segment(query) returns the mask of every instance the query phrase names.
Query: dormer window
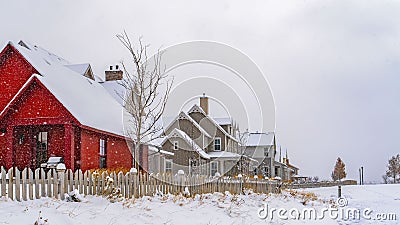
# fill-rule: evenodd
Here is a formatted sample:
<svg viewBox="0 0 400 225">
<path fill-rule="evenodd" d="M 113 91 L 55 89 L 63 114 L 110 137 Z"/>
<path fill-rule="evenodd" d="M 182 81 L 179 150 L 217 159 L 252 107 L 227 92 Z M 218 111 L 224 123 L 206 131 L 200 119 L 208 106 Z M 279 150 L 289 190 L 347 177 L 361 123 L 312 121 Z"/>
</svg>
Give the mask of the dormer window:
<svg viewBox="0 0 400 225">
<path fill-rule="evenodd" d="M 214 150 L 217 151 L 221 151 L 221 138 L 217 137 L 216 139 L 215 137 L 214 144 Z"/>
</svg>

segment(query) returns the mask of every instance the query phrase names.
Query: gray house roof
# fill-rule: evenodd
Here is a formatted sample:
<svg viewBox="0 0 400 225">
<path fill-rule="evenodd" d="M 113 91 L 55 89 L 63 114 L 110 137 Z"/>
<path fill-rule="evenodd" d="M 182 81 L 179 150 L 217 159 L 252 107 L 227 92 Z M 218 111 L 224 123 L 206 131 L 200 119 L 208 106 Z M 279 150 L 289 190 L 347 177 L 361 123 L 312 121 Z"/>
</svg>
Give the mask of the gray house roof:
<svg viewBox="0 0 400 225">
<path fill-rule="evenodd" d="M 186 141 L 187 143 L 187 144 L 191 145 L 196 152 L 202 157 L 206 159 L 210 159 L 210 155 L 209 155 L 200 147 L 184 132 L 183 131 L 176 128 L 174 128 L 174 130 L 169 134 L 168 134 L 167 138 L 165 138 L 161 144 L 162 146 L 169 138 L 174 137 L 178 137 Z"/>
<path fill-rule="evenodd" d="M 213 118 L 216 123 L 222 126 L 223 125 L 231 125 L 232 123 L 232 119 L 229 117 L 217 117 L 215 118 L 215 117 Z"/>
<path fill-rule="evenodd" d="M 222 133 L 233 140 L 238 142 L 238 140 L 223 129 L 213 118 L 206 114 L 202 108 L 196 104 L 192 106 L 192 108 L 188 111 L 188 115 L 189 114 L 193 112 L 199 112 L 201 113 L 215 125 Z"/>
<path fill-rule="evenodd" d="M 189 121 L 197 128 L 198 128 L 201 133 L 206 136 L 210 138 L 212 138 L 211 137 L 204 128 L 199 125 L 194 119 L 185 113 L 186 112 L 181 111 L 177 117 L 175 117 L 175 119 L 170 122 L 168 126 L 163 130 L 166 131 L 172 126 L 172 125 L 175 121 L 181 119 L 185 119 Z"/>
<path fill-rule="evenodd" d="M 249 133 L 248 136 L 247 141 L 245 145 L 249 147 L 254 146 L 269 146 L 273 145 L 275 133 L 273 132 L 269 132 L 267 133 Z"/>
</svg>

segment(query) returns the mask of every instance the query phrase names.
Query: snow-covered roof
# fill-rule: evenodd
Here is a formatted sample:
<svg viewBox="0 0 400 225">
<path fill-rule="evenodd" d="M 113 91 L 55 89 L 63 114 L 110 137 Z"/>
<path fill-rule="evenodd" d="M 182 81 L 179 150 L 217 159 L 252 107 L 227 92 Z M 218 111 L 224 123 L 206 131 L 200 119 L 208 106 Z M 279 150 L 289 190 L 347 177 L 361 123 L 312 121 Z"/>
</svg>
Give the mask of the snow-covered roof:
<svg viewBox="0 0 400 225">
<path fill-rule="evenodd" d="M 229 117 L 225 117 L 215 118 L 215 117 L 213 118 L 216 123 L 222 126 L 223 125 L 231 125 L 232 123 L 232 119 Z"/>
<path fill-rule="evenodd" d="M 274 132 L 270 132 L 266 133 L 249 133 L 248 136 L 247 140 L 245 144 L 247 146 L 268 146 L 273 145 L 274 137 Z"/>
<path fill-rule="evenodd" d="M 212 138 L 211 137 L 204 128 L 199 125 L 194 119 L 185 113 L 186 112 L 181 111 L 177 117 L 175 117 L 175 119 L 170 122 L 168 126 L 163 130 L 166 131 L 171 127 L 174 122 L 180 119 L 184 119 L 188 120 L 197 128 L 198 128 L 201 133 L 206 136 L 210 138 Z"/>
<path fill-rule="evenodd" d="M 82 125 L 119 135 L 125 136 L 123 121 L 124 115 L 129 116 L 126 111 L 107 91 L 102 85 L 64 66 L 69 62 L 39 47 L 22 42 L 24 44 L 15 44 L 11 42 L 9 43 L 18 50 L 23 56 L 39 73 L 39 75 L 32 75 L 38 78 L 41 83 L 43 83 L 60 102 Z"/>
<path fill-rule="evenodd" d="M 212 151 L 207 153 L 209 154 L 211 158 L 230 158 L 237 159 L 241 157 L 242 156 L 236 153 L 224 151 Z"/>
<path fill-rule="evenodd" d="M 161 137 L 154 139 L 152 141 L 151 140 L 149 144 L 154 146 L 161 147 L 163 142 L 165 141 L 166 137 Z"/>
<path fill-rule="evenodd" d="M 124 105 L 124 101 L 123 99 L 125 95 L 126 91 L 125 86 L 124 88 L 122 84 L 121 86 L 121 81 L 114 80 L 116 81 L 110 81 L 100 82 L 100 83 L 107 91 L 120 105 Z"/>
<path fill-rule="evenodd" d="M 64 66 L 82 75 L 84 75 L 88 69 L 90 65 L 89 63 L 85 63 L 81 64 L 72 64 L 66 65 Z"/>
<path fill-rule="evenodd" d="M 188 112 L 188 114 L 195 112 L 199 112 L 201 113 L 213 123 L 220 131 L 224 133 L 224 135 L 228 136 L 229 137 L 233 140 L 238 142 L 238 140 L 223 129 L 213 118 L 206 114 L 202 108 L 196 104 L 192 106 L 192 107 Z"/>
<path fill-rule="evenodd" d="M 95 81 L 100 82 L 104 82 L 103 78 L 99 77 L 101 76 L 95 75 L 94 76 Z"/>
<path fill-rule="evenodd" d="M 155 153 L 159 153 L 173 156 L 174 154 L 175 153 L 163 150 L 151 145 L 149 145 L 148 148 L 148 150 L 153 152 Z"/>
<path fill-rule="evenodd" d="M 169 138 L 174 137 L 179 137 L 186 141 L 190 146 L 192 146 L 195 151 L 202 157 L 206 159 L 210 159 L 210 156 L 188 136 L 186 133 L 179 129 L 175 128 L 174 129 L 174 130 L 170 132 L 167 137 L 161 144 L 162 146 Z"/>
</svg>

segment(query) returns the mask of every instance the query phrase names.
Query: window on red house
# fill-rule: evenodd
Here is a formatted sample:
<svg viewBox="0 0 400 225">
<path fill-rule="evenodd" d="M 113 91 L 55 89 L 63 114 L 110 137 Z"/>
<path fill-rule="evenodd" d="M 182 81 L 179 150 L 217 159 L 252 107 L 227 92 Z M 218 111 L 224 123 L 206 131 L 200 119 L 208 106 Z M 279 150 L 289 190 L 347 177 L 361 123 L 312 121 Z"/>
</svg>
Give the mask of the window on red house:
<svg viewBox="0 0 400 225">
<path fill-rule="evenodd" d="M 106 168 L 106 140 L 104 139 L 100 139 L 100 147 L 99 151 L 100 159 L 100 166 L 98 167 L 102 168 Z"/>
</svg>

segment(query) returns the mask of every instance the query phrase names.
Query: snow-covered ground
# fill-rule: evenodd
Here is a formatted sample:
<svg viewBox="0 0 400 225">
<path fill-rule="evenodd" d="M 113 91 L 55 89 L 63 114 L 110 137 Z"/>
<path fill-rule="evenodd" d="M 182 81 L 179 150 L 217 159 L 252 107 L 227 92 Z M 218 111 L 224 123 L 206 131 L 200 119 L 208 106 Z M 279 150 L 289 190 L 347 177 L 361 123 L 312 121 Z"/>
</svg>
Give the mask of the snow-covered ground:
<svg viewBox="0 0 400 225">
<path fill-rule="evenodd" d="M 177 224 L 267 224 L 271 222 L 270 217 L 260 220 L 259 215 L 263 216 L 265 205 L 268 205 L 268 210 L 275 208 L 288 210 L 284 216 L 292 217 L 287 212 L 296 213 L 295 209 L 300 211 L 311 206 L 318 212 L 328 207 L 337 206 L 336 202 L 337 186 L 336 187 L 322 188 L 286 191 L 281 194 L 273 195 L 261 195 L 250 193 L 246 195 L 233 196 L 228 193 L 219 193 L 200 195 L 193 198 L 187 198 L 169 195 L 149 197 L 133 200 L 125 200 L 113 203 L 103 197 L 86 196 L 83 202 L 69 202 L 46 198 L 32 201 L 18 202 L 5 199 L 0 199 L 0 224 L 33 225 L 41 210 L 43 219 L 48 219 L 48 224 L 54 225 L 75 224 Z M 380 221 L 380 224 L 400 224 L 400 185 L 366 185 L 364 186 L 343 186 L 342 191 L 343 195 L 347 200 L 348 206 L 343 208 L 356 208 L 362 210 L 368 208 L 373 211 L 370 215 L 373 219 L 376 213 L 395 213 L 398 219 L 394 221 Z M 276 210 L 271 224 L 349 224 L 356 223 L 361 224 L 378 222 L 374 220 L 352 220 L 332 219 L 328 216 L 320 220 L 295 220 L 291 219 L 281 220 Z"/>
</svg>

